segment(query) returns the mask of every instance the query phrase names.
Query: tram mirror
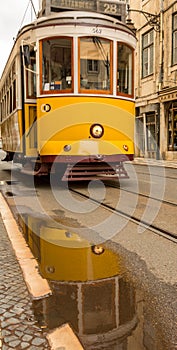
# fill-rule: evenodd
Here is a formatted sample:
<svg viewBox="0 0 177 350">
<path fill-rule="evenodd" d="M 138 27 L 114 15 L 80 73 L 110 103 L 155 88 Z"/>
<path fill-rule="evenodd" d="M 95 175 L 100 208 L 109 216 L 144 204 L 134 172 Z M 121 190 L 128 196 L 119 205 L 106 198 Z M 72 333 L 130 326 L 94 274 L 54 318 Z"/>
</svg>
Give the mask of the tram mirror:
<svg viewBox="0 0 177 350">
<path fill-rule="evenodd" d="M 25 66 L 28 67 L 30 64 L 30 49 L 28 45 L 24 45 L 23 47 L 24 57 Z"/>
</svg>

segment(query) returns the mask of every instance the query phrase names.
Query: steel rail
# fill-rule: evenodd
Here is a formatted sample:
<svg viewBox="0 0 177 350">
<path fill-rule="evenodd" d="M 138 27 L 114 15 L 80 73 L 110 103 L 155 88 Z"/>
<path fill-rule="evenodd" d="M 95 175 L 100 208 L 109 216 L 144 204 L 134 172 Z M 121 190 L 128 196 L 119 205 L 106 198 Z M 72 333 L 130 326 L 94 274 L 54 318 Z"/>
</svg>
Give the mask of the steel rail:
<svg viewBox="0 0 177 350">
<path fill-rule="evenodd" d="M 153 197 L 150 197 L 146 194 L 144 194 L 140 192 L 131 191 L 121 187 L 115 186 L 117 185 L 109 184 L 108 182 L 108 184 L 104 182 L 104 183 L 106 186 L 107 187 L 120 189 L 122 191 L 133 194 L 141 196 L 145 198 L 149 198 L 151 199 L 159 202 L 162 203 L 169 205 L 176 206 L 177 208 L 177 203 L 168 201 L 166 200 Z"/>
<path fill-rule="evenodd" d="M 87 195 L 80 192 L 72 188 L 70 188 L 70 191 L 90 200 L 96 203 L 101 205 L 104 208 L 119 215 L 144 228 L 149 230 L 154 233 L 158 235 L 175 243 L 177 243 L 177 235 L 176 235 L 173 233 L 163 229 L 160 229 L 154 225 L 150 224 L 147 222 L 143 220 L 141 220 L 122 211 L 114 208 L 110 205 L 99 202 L 97 199 L 92 198 Z"/>
<path fill-rule="evenodd" d="M 177 173 L 177 168 L 167 167 L 166 167 L 162 165 L 158 165 L 144 164 L 133 164 L 133 166 L 140 167 L 147 167 L 149 169 L 150 167 L 157 168 L 157 170 L 160 166 L 161 167 L 165 168 L 165 173 L 166 171 L 166 169 L 173 170 L 175 170 Z M 164 178 L 164 176 L 158 174 L 152 173 L 151 175 L 151 172 L 148 172 L 144 173 L 146 172 L 139 170 L 141 171 L 137 171 L 136 169 L 136 174 L 148 175 L 152 177 L 153 176 L 161 178 Z M 165 174 L 165 179 L 169 179 L 176 180 L 176 177 L 174 176 L 169 176 Z M 127 171 L 128 173 L 128 168 L 129 164 L 127 164 Z"/>
</svg>

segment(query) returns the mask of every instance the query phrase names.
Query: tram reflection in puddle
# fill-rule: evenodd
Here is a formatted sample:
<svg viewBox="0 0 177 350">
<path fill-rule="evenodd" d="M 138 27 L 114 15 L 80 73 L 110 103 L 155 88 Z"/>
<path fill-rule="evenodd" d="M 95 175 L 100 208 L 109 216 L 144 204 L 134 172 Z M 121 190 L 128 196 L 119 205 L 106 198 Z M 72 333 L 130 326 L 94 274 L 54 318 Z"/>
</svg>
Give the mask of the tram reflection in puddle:
<svg viewBox="0 0 177 350">
<path fill-rule="evenodd" d="M 120 257 L 108 248 L 106 244 L 94 245 L 90 242 L 76 233 L 70 231 L 57 223 L 57 226 L 51 221 L 45 220 L 30 216 L 25 216 L 21 222 L 26 222 L 23 225 L 23 231 L 26 239 L 34 255 L 38 259 L 40 272 L 43 277 L 48 279 L 52 290 L 52 296 L 34 302 L 34 307 L 36 316 L 41 327 L 52 329 L 59 327 L 67 322 L 69 323 L 83 345 L 85 349 L 99 349 L 102 343 L 102 349 L 123 350 L 127 350 L 127 338 L 131 333 L 137 324 L 137 318 L 135 310 L 135 295 L 133 287 L 129 282 L 124 280 L 122 273 L 124 272 Z"/>
</svg>

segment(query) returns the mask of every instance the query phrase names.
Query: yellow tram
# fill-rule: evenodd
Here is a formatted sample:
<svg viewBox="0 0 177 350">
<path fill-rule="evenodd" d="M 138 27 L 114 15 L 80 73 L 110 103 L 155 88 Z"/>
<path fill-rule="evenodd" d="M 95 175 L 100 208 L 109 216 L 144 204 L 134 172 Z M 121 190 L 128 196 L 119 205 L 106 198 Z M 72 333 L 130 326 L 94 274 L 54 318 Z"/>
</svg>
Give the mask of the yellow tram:
<svg viewBox="0 0 177 350">
<path fill-rule="evenodd" d="M 112 176 L 124 177 L 128 176 L 123 166 L 124 161 L 133 160 L 134 147 L 134 52 L 136 41 L 133 31 L 124 23 L 110 16 L 94 12 L 80 11 L 63 11 L 47 16 L 41 16 L 32 23 L 23 27 L 19 32 L 4 70 L 0 82 L 0 105 L 1 129 L 3 148 L 7 154 L 5 160 L 22 163 L 24 172 L 39 175 L 62 172 L 62 180 L 66 181 L 96 178 L 103 178 L 107 175 Z"/>
</svg>

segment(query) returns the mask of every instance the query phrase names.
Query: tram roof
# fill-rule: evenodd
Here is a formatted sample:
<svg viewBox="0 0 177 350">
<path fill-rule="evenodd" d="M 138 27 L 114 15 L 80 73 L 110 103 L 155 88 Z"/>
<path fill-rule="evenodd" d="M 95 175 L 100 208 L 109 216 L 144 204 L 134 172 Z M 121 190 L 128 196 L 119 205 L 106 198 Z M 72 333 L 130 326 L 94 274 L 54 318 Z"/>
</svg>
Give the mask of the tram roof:
<svg viewBox="0 0 177 350">
<path fill-rule="evenodd" d="M 134 36 L 136 36 L 134 32 L 128 25 L 112 16 L 89 11 L 64 11 L 56 14 L 53 14 L 49 16 L 40 17 L 33 22 L 29 24 L 26 25 L 20 29 L 17 35 L 17 38 L 25 31 L 32 29 L 41 27 L 49 25 L 64 24 L 62 25 L 69 24 L 91 24 L 95 25 L 95 21 L 97 26 L 103 26 L 116 29 L 119 30 L 123 30 L 128 33 Z"/>
<path fill-rule="evenodd" d="M 128 25 L 121 21 L 109 15 L 105 15 L 100 13 L 89 11 L 77 11 L 71 10 L 73 11 L 65 11 L 59 12 L 38 18 L 32 22 L 20 28 L 15 39 L 14 44 L 9 55 L 9 57 L 3 70 L 1 77 L 2 78 L 7 66 L 7 64 L 10 58 L 16 43 L 22 35 L 31 30 L 41 28 L 46 26 L 64 25 L 80 24 L 81 25 L 94 25 L 99 28 L 99 27 L 104 26 L 102 27 L 123 31 L 132 36 L 133 36 L 136 41 L 136 36 L 134 31 Z"/>
</svg>

